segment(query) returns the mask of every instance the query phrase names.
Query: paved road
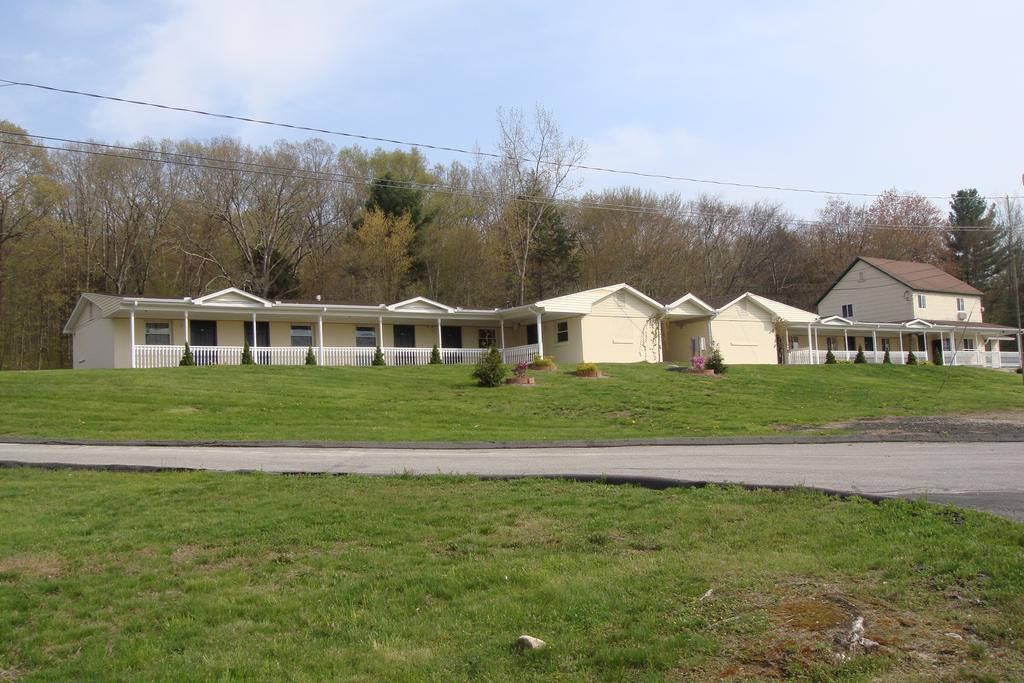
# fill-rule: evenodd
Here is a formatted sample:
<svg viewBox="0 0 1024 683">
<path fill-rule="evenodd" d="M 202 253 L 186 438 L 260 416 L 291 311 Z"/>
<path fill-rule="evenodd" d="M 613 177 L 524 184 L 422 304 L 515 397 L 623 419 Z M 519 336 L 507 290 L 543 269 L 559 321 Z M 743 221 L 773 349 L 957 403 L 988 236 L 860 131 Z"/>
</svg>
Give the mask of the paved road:
<svg viewBox="0 0 1024 683">
<path fill-rule="evenodd" d="M 982 509 L 1024 522 L 1024 443 L 900 443 L 778 444 L 697 446 L 646 446 L 590 448 L 537 448 L 477 450 L 316 448 L 79 446 L 63 445 L 0 444 L 0 462 L 143 466 L 231 471 L 254 470 L 281 473 L 307 472 L 384 474 L 399 473 L 462 473 L 488 475 L 554 474 L 665 477 L 673 479 L 769 485 L 798 485 L 888 496 L 917 497 Z"/>
</svg>

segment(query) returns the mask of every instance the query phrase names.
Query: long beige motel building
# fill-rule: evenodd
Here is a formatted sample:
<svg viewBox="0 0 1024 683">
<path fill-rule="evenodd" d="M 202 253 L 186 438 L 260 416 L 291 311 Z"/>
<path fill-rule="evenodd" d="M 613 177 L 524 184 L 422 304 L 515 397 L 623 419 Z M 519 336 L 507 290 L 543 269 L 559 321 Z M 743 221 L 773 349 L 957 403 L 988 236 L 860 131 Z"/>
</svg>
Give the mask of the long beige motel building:
<svg viewBox="0 0 1024 683">
<path fill-rule="evenodd" d="M 887 350 L 893 363 L 906 363 L 910 351 L 923 361 L 997 368 L 1018 365 L 1018 353 L 1002 349 L 1020 330 L 983 322 L 982 293 L 939 269 L 926 264 L 859 257 L 819 299 L 816 314 L 748 292 L 716 309 L 690 293 L 665 305 L 626 284 L 606 286 L 510 308 L 470 309 L 453 307 L 422 297 L 373 306 L 307 301 L 271 301 L 233 287 L 196 298 L 162 298 L 82 294 L 63 331 L 73 337 L 73 362 L 75 368 L 152 368 L 178 365 L 187 341 L 198 364 L 240 364 L 244 342 L 250 345 L 256 363 L 278 365 L 303 364 L 311 347 L 319 365 L 369 365 L 378 344 L 388 365 L 426 364 L 436 344 L 445 363 L 475 363 L 490 346 L 498 347 L 507 363 L 528 362 L 538 355 L 552 356 L 558 363 L 688 362 L 717 344 L 727 364 L 821 364 L 830 350 L 839 360 L 851 360 L 861 348 L 869 362 L 881 363 Z"/>
</svg>

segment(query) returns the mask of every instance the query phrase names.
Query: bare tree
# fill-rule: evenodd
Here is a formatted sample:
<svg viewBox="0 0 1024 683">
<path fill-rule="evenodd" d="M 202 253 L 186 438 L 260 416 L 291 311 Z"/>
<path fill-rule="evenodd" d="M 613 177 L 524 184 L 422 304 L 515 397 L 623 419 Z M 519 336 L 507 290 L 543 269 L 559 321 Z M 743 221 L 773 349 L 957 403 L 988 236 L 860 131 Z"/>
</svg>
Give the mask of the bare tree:
<svg viewBox="0 0 1024 683">
<path fill-rule="evenodd" d="M 520 109 L 498 110 L 500 140 L 498 148 L 502 158 L 491 167 L 492 189 L 500 215 L 498 223 L 513 271 L 515 296 L 518 305 L 524 303 L 531 253 L 538 229 L 544 219 L 546 206 L 570 196 L 577 186 L 573 181 L 573 170 L 586 156 L 586 145 L 576 138 L 565 139 L 550 113 L 538 105 L 531 122 L 527 123 Z"/>
</svg>

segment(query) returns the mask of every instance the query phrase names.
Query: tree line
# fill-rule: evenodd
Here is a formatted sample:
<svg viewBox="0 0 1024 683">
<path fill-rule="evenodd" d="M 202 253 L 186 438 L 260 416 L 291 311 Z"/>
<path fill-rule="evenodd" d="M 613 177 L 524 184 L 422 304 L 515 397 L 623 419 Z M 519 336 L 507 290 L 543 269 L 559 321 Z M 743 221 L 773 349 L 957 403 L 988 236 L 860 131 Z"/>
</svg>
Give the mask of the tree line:
<svg viewBox="0 0 1024 683">
<path fill-rule="evenodd" d="M 994 204 L 969 188 L 952 194 L 947 215 L 926 197 L 889 190 L 866 205 L 831 196 L 814 220 L 798 220 L 778 202 L 739 203 L 704 194 L 691 198 L 629 186 L 582 192 L 579 167 L 587 152 L 584 143 L 564 135 L 546 110 L 527 115 L 517 110 L 498 112 L 498 149 L 472 163 L 432 164 L 421 151 L 338 147 L 319 139 L 254 147 L 236 139 L 139 141 L 129 145 L 39 141 L 11 122 L 0 121 L 0 369 L 68 367 L 71 343 L 60 331 L 81 292 L 155 296 L 196 296 L 233 285 L 270 299 L 311 299 L 318 294 L 327 302 L 382 303 L 418 295 L 465 307 L 511 306 L 596 286 L 625 282 L 666 303 L 690 291 L 716 306 L 748 290 L 807 309 L 857 254 L 934 263 L 986 292 L 986 320 L 1013 324 L 1014 301 L 1008 257 L 1019 208 Z"/>
</svg>

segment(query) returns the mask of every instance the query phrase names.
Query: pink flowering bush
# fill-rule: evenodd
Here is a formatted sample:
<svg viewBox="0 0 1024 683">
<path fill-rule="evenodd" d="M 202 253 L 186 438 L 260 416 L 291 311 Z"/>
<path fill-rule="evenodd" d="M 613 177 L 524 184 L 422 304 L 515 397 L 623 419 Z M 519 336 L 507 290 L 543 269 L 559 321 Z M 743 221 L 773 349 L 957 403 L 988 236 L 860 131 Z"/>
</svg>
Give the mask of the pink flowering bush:
<svg viewBox="0 0 1024 683">
<path fill-rule="evenodd" d="M 702 356 L 694 356 L 691 360 L 691 366 L 693 371 L 698 372 L 705 370 L 705 358 Z"/>
<path fill-rule="evenodd" d="M 514 373 L 516 377 L 522 378 L 527 376 L 528 364 L 524 362 L 518 362 L 514 369 Z"/>
</svg>

